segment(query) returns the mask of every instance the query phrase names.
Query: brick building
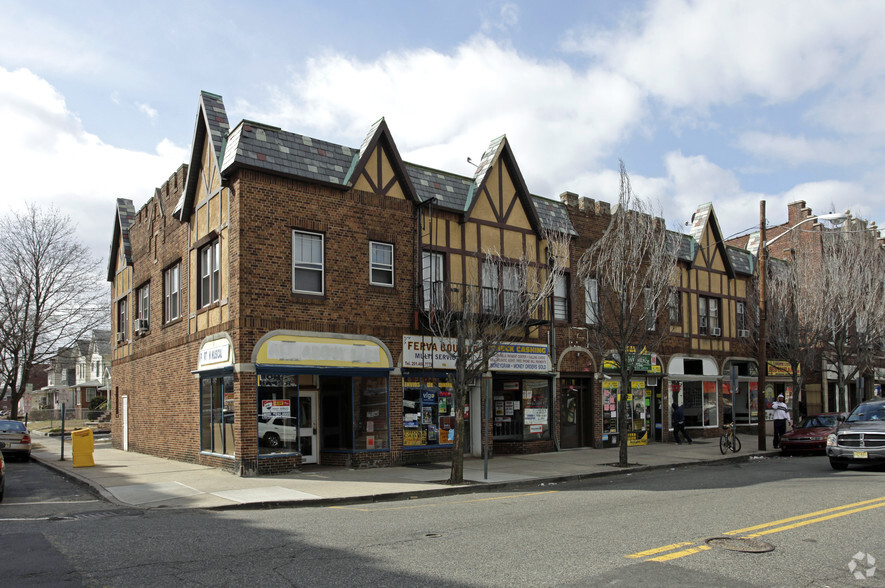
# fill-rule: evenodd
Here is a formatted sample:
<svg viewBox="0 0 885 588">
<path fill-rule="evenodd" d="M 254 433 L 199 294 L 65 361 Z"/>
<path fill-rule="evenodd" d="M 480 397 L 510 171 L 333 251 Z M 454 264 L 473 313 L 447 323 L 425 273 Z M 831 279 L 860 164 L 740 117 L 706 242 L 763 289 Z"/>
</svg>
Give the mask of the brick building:
<svg viewBox="0 0 885 588">
<path fill-rule="evenodd" d="M 595 326 L 586 311 L 593 298 L 592 284 L 575 284 L 577 258 L 610 225 L 611 205 L 564 193 L 559 202 L 530 194 L 506 136 L 491 141 L 472 177 L 405 163 L 383 118 L 371 127 L 359 148 L 338 145 L 247 120 L 231 128 L 221 97 L 205 92 L 200 94 L 191 157 L 138 209 L 126 198 L 117 201 L 108 275 L 112 293 L 112 435 L 114 446 L 252 475 L 287 471 L 306 463 L 360 467 L 446 459 L 453 443 L 452 367 L 431 352 L 453 342 L 430 336 L 425 318 L 442 299 L 481 288 L 492 312 L 506 302 L 512 277 L 506 268 L 484 264 L 484 253 L 493 249 L 509 260 L 525 259 L 541 275 L 547 270 L 546 230 L 565 232 L 572 238 L 567 267 L 548 308 L 500 354 L 469 390 L 466 451 L 480 456 L 486 431 L 494 453 L 534 452 L 617 443 L 619 433 L 612 405 L 619 389 L 606 376 L 608 359 L 588 349 L 587 334 Z M 751 426 L 755 368 L 747 343 L 746 306 L 755 262 L 746 250 L 724 244 L 711 204 L 698 208 L 690 234 L 679 236 L 679 281 L 658 319 L 671 333 L 660 349 L 647 350 L 648 368 L 631 382 L 631 443 L 669 441 L 669 402 L 682 403 L 693 434 L 716 435 L 726 415 Z M 731 381 L 732 366 L 738 367 L 738 382 Z"/>
</svg>

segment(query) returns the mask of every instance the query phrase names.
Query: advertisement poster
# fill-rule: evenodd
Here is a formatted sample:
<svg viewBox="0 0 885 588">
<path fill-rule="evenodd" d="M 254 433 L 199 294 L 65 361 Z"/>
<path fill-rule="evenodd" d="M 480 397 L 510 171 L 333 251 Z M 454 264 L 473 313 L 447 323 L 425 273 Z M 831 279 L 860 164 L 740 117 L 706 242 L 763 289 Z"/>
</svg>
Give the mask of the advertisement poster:
<svg viewBox="0 0 885 588">
<path fill-rule="evenodd" d="M 529 425 L 543 425 L 548 423 L 548 409 L 544 408 L 527 408 L 524 412 L 524 424 Z"/>
<path fill-rule="evenodd" d="M 262 416 L 278 416 L 287 417 L 291 416 L 291 402 L 288 398 L 284 400 L 261 400 L 262 408 Z"/>
</svg>

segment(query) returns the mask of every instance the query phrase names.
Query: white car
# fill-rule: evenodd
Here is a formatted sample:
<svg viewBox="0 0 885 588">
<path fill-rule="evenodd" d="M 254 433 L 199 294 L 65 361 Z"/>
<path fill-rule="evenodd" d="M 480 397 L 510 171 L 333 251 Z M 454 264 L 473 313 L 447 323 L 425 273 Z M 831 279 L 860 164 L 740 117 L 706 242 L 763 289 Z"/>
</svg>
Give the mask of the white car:
<svg viewBox="0 0 885 588">
<path fill-rule="evenodd" d="M 258 436 L 261 444 L 273 448 L 277 448 L 287 445 L 296 446 L 298 438 L 298 434 L 297 419 L 291 417 L 275 416 L 259 416 L 258 423 Z"/>
</svg>

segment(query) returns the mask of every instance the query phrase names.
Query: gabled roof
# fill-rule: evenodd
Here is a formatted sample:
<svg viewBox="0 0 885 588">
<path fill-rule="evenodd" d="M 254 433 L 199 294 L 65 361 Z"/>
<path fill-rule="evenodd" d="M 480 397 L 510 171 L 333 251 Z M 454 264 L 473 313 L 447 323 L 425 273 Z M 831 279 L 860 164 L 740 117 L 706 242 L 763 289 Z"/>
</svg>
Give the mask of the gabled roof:
<svg viewBox="0 0 885 588">
<path fill-rule="evenodd" d="M 483 190 L 494 168 L 494 162 L 506 165 L 516 189 L 517 196 L 522 202 L 530 224 L 536 232 L 540 232 L 540 222 L 530 194 L 505 135 L 502 135 L 492 141 L 483 156 L 475 172 L 473 182 L 469 190 L 464 212 L 468 214 L 477 201 L 476 196 Z"/>
<path fill-rule="evenodd" d="M 690 231 L 690 235 L 698 245 L 702 243 L 703 236 L 708 225 L 713 235 L 715 246 L 720 249 L 721 254 L 726 273 L 729 277 L 734 277 L 734 268 L 728 255 L 719 224 L 713 209 L 712 203 L 708 202 L 699 206 L 692 218 L 692 226 Z M 697 254 L 700 250 L 699 246 L 695 252 L 693 257 L 691 263 L 695 262 Z"/>
<path fill-rule="evenodd" d="M 221 166 L 222 175 L 226 175 L 235 167 L 243 167 L 312 180 L 324 184 L 344 188 L 346 176 L 359 152 L 352 148 L 285 131 L 279 128 L 243 120 L 234 129 L 229 136 Z"/>
<path fill-rule="evenodd" d="M 418 198 L 407 171 L 384 118 L 382 117 L 371 127 L 364 140 L 345 177 L 344 183 L 352 187 L 355 179 L 363 171 L 375 149 L 379 144 L 383 146 L 396 176 L 400 179 L 404 192 L 408 198 L 415 202 Z"/>
<path fill-rule="evenodd" d="M 118 258 L 117 254 L 118 248 L 122 246 L 124 258 L 127 265 L 131 265 L 132 261 L 132 248 L 129 236 L 129 230 L 134 221 L 136 213 L 132 200 L 121 198 L 117 198 L 115 221 L 108 263 L 108 273 L 107 280 L 112 282 L 116 273 Z"/>
<path fill-rule="evenodd" d="M 204 141 L 208 134 L 215 159 L 220 166 L 225 148 L 225 143 L 230 127 L 221 96 L 202 91 L 200 97 L 198 110 L 191 150 L 191 155 L 185 189 L 172 214 L 183 222 L 188 218 L 188 211 L 192 208 L 200 172 L 200 163 Z"/>
</svg>

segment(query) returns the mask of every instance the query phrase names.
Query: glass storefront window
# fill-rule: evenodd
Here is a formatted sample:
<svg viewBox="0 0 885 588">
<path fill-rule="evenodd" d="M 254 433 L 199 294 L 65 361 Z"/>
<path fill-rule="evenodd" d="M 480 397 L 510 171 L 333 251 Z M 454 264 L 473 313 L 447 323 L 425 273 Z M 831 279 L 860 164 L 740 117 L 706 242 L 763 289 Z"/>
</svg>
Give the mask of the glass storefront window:
<svg viewBox="0 0 885 588">
<path fill-rule="evenodd" d="M 403 378 L 403 442 L 406 447 L 437 445 L 445 445 L 453 443 L 454 427 L 454 401 L 452 384 L 448 376 L 443 375 L 438 377 L 407 376 Z"/>
<path fill-rule="evenodd" d="M 388 396 L 387 379 L 382 377 L 354 377 L 354 394 L 356 398 L 356 411 L 357 431 L 356 448 L 369 450 L 378 449 L 388 449 L 389 436 L 388 431 Z"/>
<path fill-rule="evenodd" d="M 200 379 L 200 406 L 201 412 L 200 429 L 201 451 L 230 455 L 235 455 L 235 404 L 233 380 L 233 374 L 215 377 L 205 377 Z"/>
<path fill-rule="evenodd" d="M 717 381 L 684 381 L 675 383 L 681 386 L 685 419 L 685 426 L 690 427 L 714 427 L 718 425 Z M 677 388 L 671 384 L 671 389 Z"/>
<path fill-rule="evenodd" d="M 291 453 L 299 451 L 298 417 L 296 409 L 298 394 L 298 375 L 258 374 L 258 421 L 257 426 L 259 455 L 278 453 Z M 306 376 L 309 385 L 315 376 Z"/>
<path fill-rule="evenodd" d="M 494 419 L 493 434 L 495 440 L 545 440 L 550 438 L 550 417 L 549 413 L 550 391 L 549 381 L 545 379 L 526 379 L 501 377 L 493 380 L 493 403 Z"/>
</svg>

